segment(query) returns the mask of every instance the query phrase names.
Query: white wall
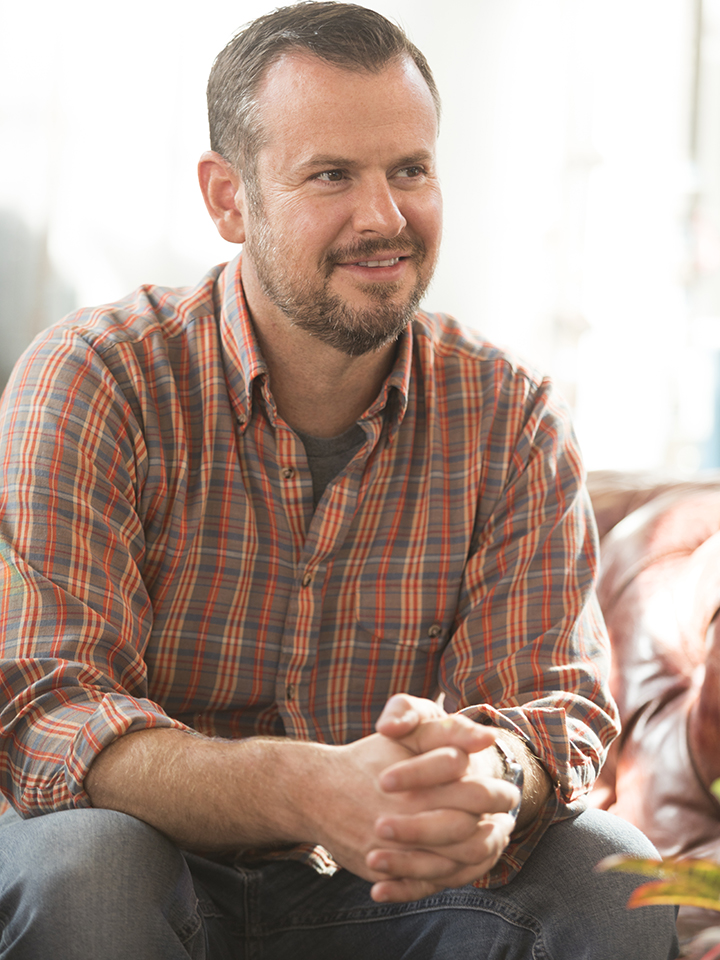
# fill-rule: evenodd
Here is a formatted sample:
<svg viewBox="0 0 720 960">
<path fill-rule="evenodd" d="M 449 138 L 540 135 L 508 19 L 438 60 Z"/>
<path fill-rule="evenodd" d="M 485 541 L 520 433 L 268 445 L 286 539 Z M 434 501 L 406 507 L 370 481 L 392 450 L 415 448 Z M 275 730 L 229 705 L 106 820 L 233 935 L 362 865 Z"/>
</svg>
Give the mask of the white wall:
<svg viewBox="0 0 720 960">
<path fill-rule="evenodd" d="M 676 362 L 686 340 L 684 217 L 687 200 L 687 106 L 690 83 L 691 0 L 381 0 L 368 5 L 400 21 L 431 61 L 445 102 L 439 155 L 447 210 L 443 255 L 427 305 L 450 312 L 554 373 L 575 408 L 579 435 L 590 467 L 642 468 L 696 464 L 697 438 L 678 442 Z M 30 228 L 47 238 L 50 261 L 84 305 L 114 299 L 143 282 L 193 283 L 214 263 L 231 258 L 236 251 L 216 236 L 196 186 L 195 163 L 207 143 L 203 88 L 214 56 L 241 24 L 276 5 L 264 2 L 216 0 L 200 5 L 167 0 L 128 0 L 120 6 L 89 0 L 41 1 L 35 4 L 6 3 L 0 14 L 0 209 L 16 211 Z"/>
</svg>

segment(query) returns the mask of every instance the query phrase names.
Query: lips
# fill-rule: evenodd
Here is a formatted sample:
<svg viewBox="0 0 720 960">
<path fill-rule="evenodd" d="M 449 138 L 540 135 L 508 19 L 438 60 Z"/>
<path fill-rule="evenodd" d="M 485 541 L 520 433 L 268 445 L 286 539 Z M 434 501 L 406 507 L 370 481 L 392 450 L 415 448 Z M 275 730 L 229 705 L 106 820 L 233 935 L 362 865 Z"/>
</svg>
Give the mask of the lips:
<svg viewBox="0 0 720 960">
<path fill-rule="evenodd" d="M 422 243 L 412 238 L 403 237 L 388 241 L 368 240 L 340 248 L 329 253 L 325 259 L 326 276 L 329 278 L 334 270 L 346 272 L 364 283 L 398 281 L 403 277 L 409 264 L 414 262 L 417 268 L 424 262 L 425 248 Z"/>
<path fill-rule="evenodd" d="M 368 239 L 337 248 L 326 255 L 325 264 L 329 274 L 335 267 L 365 269 L 388 270 L 397 267 L 401 262 L 411 260 L 419 265 L 425 260 L 425 246 L 420 240 L 405 235 L 390 239 Z"/>
<path fill-rule="evenodd" d="M 401 258 L 399 257 L 394 257 L 394 258 L 383 260 L 358 261 L 353 265 L 364 267 L 369 267 L 373 268 L 378 267 L 388 267 L 396 265 Z"/>
<path fill-rule="evenodd" d="M 342 259 L 337 261 L 331 269 L 339 269 L 348 273 L 365 282 L 374 282 L 397 281 L 404 275 L 408 264 L 414 259 L 413 254 L 406 251 L 395 253 L 386 249 L 377 251 L 356 251 L 354 256 L 346 254 Z M 363 252 L 368 259 L 359 259 Z"/>
</svg>

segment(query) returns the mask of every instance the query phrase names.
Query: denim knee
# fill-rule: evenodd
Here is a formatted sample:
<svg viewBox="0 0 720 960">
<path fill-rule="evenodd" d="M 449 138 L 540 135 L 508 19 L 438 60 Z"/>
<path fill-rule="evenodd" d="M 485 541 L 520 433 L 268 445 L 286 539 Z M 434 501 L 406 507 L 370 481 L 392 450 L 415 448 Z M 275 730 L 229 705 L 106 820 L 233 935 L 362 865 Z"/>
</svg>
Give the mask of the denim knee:
<svg viewBox="0 0 720 960">
<path fill-rule="evenodd" d="M 48 956 L 55 958 L 134 958 L 186 960 L 188 956 L 203 957 L 201 920 L 190 874 L 182 854 L 169 840 L 144 822 L 114 811 L 87 809 L 54 813 L 31 820 L 0 821 L 0 959 Z"/>
<path fill-rule="evenodd" d="M 646 880 L 639 875 L 597 872 L 596 867 L 606 857 L 617 854 L 641 858 L 660 858 L 648 839 L 636 828 L 609 813 L 588 809 L 575 819 L 557 824 L 549 829 L 516 880 L 503 889 L 493 891 L 499 896 L 513 896 L 543 921 L 543 934 L 552 956 L 596 960 L 667 960 L 676 956 L 678 949 L 674 906 L 659 906 L 628 909 L 627 904 L 633 889 Z"/>
</svg>

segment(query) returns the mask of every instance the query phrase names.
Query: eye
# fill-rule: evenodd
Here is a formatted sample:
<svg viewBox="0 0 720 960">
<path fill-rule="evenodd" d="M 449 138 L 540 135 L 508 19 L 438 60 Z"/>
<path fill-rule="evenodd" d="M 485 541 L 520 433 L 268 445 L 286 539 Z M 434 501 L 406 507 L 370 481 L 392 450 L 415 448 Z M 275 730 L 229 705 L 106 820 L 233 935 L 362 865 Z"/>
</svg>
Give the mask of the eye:
<svg viewBox="0 0 720 960">
<path fill-rule="evenodd" d="M 339 182 L 343 179 L 345 175 L 343 171 L 338 169 L 323 171 L 315 175 L 314 179 L 320 180 L 326 182 Z"/>
<path fill-rule="evenodd" d="M 397 172 L 397 176 L 407 178 L 417 178 L 423 176 L 426 172 L 425 167 L 418 165 L 412 165 L 401 169 Z"/>
</svg>

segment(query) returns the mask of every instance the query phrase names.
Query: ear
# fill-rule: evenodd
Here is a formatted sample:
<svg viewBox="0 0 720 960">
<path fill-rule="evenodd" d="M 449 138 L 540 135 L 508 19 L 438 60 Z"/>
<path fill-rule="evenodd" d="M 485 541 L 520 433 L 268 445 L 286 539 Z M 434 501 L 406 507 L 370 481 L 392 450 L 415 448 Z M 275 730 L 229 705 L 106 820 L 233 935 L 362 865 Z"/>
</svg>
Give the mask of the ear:
<svg viewBox="0 0 720 960">
<path fill-rule="evenodd" d="M 201 189 L 206 206 L 220 234 L 225 240 L 235 243 L 243 243 L 245 239 L 245 221 L 244 212 L 246 208 L 244 188 L 241 177 L 228 161 L 216 152 L 208 151 L 201 156 L 198 166 L 198 175 Z"/>
</svg>

